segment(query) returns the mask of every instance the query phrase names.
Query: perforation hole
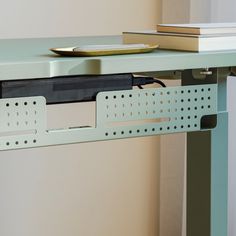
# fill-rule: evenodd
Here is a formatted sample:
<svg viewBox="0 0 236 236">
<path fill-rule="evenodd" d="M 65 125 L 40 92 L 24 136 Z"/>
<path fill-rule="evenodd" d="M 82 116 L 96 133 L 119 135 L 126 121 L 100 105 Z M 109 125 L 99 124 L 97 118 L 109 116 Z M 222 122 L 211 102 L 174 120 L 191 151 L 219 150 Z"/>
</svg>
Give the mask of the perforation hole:
<svg viewBox="0 0 236 236">
<path fill-rule="evenodd" d="M 202 88 L 201 91 L 204 92 L 204 88 Z"/>
<path fill-rule="evenodd" d="M 188 128 L 192 127 L 190 126 L 192 125 L 188 125 Z"/>
<path fill-rule="evenodd" d="M 24 105 L 27 106 L 27 102 L 24 102 Z"/>
<path fill-rule="evenodd" d="M 129 94 L 130 99 L 132 96 L 132 94 Z"/>
<path fill-rule="evenodd" d="M 116 132 L 113 132 L 114 137 L 116 134 Z"/>
<path fill-rule="evenodd" d="M 194 127 L 197 127 L 197 124 L 194 124 Z"/>
<path fill-rule="evenodd" d="M 108 133 L 105 133 L 106 136 L 108 136 Z"/>
<path fill-rule="evenodd" d="M 124 133 L 124 131 L 121 131 L 122 136 Z"/>
<path fill-rule="evenodd" d="M 197 101 L 199 99 L 195 98 L 194 101 Z"/>
<path fill-rule="evenodd" d="M 6 142 L 6 145 L 9 146 L 11 144 L 8 142 Z"/>
<path fill-rule="evenodd" d="M 19 105 L 17 101 L 15 104 L 15 106 L 18 106 Z"/>
<path fill-rule="evenodd" d="M 17 145 L 20 143 L 17 141 L 14 143 Z"/>
<path fill-rule="evenodd" d="M 25 139 L 24 144 L 27 144 L 29 142 L 26 140 Z"/>
<path fill-rule="evenodd" d="M 124 95 L 122 93 L 121 98 L 124 98 Z"/>
<path fill-rule="evenodd" d="M 129 130 L 129 134 L 132 134 L 132 130 Z"/>
<path fill-rule="evenodd" d="M 164 129 L 161 127 L 158 129 L 161 131 Z"/>
<path fill-rule="evenodd" d="M 33 105 L 36 105 L 38 103 L 35 101 L 33 101 Z"/>
<path fill-rule="evenodd" d="M 209 96 L 208 99 L 209 100 L 212 98 Z"/>
<path fill-rule="evenodd" d="M 34 138 L 33 143 L 36 143 L 38 141 L 35 139 Z"/>
<path fill-rule="evenodd" d="M 181 126 L 182 130 L 184 127 L 182 124 Z"/>
<path fill-rule="evenodd" d="M 204 106 L 201 106 L 201 109 L 204 109 Z"/>
<path fill-rule="evenodd" d="M 138 129 L 137 132 L 138 133 L 141 131 Z"/>
<path fill-rule="evenodd" d="M 6 103 L 6 107 L 9 107 L 9 103 Z"/>
<path fill-rule="evenodd" d="M 201 100 L 204 100 L 204 97 L 201 97 Z"/>
<path fill-rule="evenodd" d="M 155 130 L 155 128 L 152 128 L 153 133 Z"/>
<path fill-rule="evenodd" d="M 145 129 L 144 128 L 144 132 L 147 132 L 149 130 Z"/>
<path fill-rule="evenodd" d="M 191 90 L 188 90 L 188 93 L 191 93 Z"/>
<path fill-rule="evenodd" d="M 208 104 L 208 108 L 211 108 L 210 104 L 209 106 Z"/>
<path fill-rule="evenodd" d="M 208 88 L 208 91 L 211 91 L 211 88 Z"/>
<path fill-rule="evenodd" d="M 113 98 L 116 99 L 116 95 L 114 95 Z"/>
<path fill-rule="evenodd" d="M 108 97 L 108 96 L 106 96 L 105 98 L 107 101 Z"/>
</svg>

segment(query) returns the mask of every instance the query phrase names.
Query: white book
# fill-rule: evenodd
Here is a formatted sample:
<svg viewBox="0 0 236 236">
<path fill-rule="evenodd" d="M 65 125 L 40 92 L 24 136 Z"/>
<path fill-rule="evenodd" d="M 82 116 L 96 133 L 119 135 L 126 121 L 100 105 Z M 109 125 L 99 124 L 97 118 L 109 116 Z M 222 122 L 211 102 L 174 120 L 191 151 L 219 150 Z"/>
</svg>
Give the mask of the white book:
<svg viewBox="0 0 236 236">
<path fill-rule="evenodd" d="M 154 31 L 132 31 L 128 32 L 123 32 L 123 43 L 127 44 L 132 43 L 156 44 L 157 44 L 163 49 L 168 49 L 188 51 L 194 51 L 199 52 L 206 51 L 229 50 L 236 50 L 236 34 L 228 35 L 199 35 L 179 34 L 161 33 Z"/>
<path fill-rule="evenodd" d="M 193 34 L 199 35 L 218 34 L 236 34 L 236 23 L 199 23 L 197 24 L 158 24 L 157 27 L 157 31 L 159 32 L 174 33 Z"/>
</svg>

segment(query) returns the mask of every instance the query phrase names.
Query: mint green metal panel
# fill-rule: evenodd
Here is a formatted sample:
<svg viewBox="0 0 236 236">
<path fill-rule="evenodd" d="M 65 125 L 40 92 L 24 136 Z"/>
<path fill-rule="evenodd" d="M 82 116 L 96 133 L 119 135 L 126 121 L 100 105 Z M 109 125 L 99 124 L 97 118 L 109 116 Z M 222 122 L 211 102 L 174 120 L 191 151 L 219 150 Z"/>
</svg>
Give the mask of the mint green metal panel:
<svg viewBox="0 0 236 236">
<path fill-rule="evenodd" d="M 84 142 L 117 139 L 180 132 L 196 131 L 201 129 L 201 118 L 204 116 L 217 113 L 217 84 L 205 85 L 177 87 L 134 90 L 103 92 L 98 94 L 97 99 L 97 104 L 96 127 L 86 128 L 80 128 L 57 130 L 46 130 L 46 103 L 44 97 L 17 98 L 1 100 L 1 110 L 3 126 L 1 126 L 0 135 L 0 150 L 23 148 Z"/>
<path fill-rule="evenodd" d="M 5 39 L 0 40 L 0 80 L 27 79 L 68 75 L 89 74 L 104 74 L 138 72 L 150 72 L 200 68 L 213 67 L 236 66 L 236 51 L 229 51 L 207 52 L 201 53 L 161 50 L 157 50 L 152 53 L 127 55 L 123 55 L 96 57 L 59 57 L 49 51 L 49 48 L 56 47 L 76 46 L 88 44 L 114 44 L 122 42 L 121 36 L 108 36 L 104 37 L 53 38 L 46 39 L 44 38 L 38 39 Z"/>
</svg>

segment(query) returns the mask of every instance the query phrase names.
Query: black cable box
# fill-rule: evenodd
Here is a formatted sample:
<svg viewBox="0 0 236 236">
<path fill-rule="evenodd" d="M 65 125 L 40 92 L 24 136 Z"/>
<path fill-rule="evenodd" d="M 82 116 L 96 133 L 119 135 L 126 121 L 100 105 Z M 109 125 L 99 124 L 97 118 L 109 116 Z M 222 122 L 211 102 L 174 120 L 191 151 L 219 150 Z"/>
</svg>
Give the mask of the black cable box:
<svg viewBox="0 0 236 236">
<path fill-rule="evenodd" d="M 0 82 L 1 86 L 1 91 L 0 97 L 3 98 L 25 97 L 32 96 L 43 96 L 46 98 L 47 104 L 52 104 L 73 102 L 94 101 L 98 92 L 104 91 L 127 90 L 132 89 L 132 81 L 133 77 L 132 74 L 111 74 L 107 75 L 88 75 L 70 76 L 36 79 L 14 80 L 4 81 Z"/>
</svg>

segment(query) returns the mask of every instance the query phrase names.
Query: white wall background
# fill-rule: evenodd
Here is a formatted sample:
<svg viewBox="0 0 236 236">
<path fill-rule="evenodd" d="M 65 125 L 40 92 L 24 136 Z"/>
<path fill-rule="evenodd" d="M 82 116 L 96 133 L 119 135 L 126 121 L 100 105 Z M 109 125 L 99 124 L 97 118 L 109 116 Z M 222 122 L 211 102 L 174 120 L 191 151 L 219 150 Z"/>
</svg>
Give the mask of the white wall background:
<svg viewBox="0 0 236 236">
<path fill-rule="evenodd" d="M 0 0 L 1 5 L 0 12 L 1 17 L 0 26 L 0 38 L 37 37 L 71 36 L 82 35 L 96 35 L 119 34 L 123 31 L 133 29 L 139 29 L 154 28 L 160 17 L 160 0 L 121 0 L 117 1 L 105 0 L 48 0 L 10 0 L 6 1 Z"/>
<path fill-rule="evenodd" d="M 74 236 L 129 236 L 158 235 L 159 227 L 159 205 L 160 159 L 160 139 L 156 137 L 143 138 L 55 147 L 3 152 L 0 153 L 0 236 L 63 236 L 67 235 Z M 30 0 L 10 0 L 1 2 L 0 38 L 49 37 L 66 36 L 120 34 L 123 30 L 153 28 L 160 19 L 160 1 L 152 0 L 122 0 L 118 1 L 102 0 L 96 1 L 86 0 Z M 49 127 L 56 127 L 68 126 L 68 118 L 71 125 L 89 124 L 94 122 L 94 104 L 89 104 L 50 106 L 49 111 Z"/>
</svg>

